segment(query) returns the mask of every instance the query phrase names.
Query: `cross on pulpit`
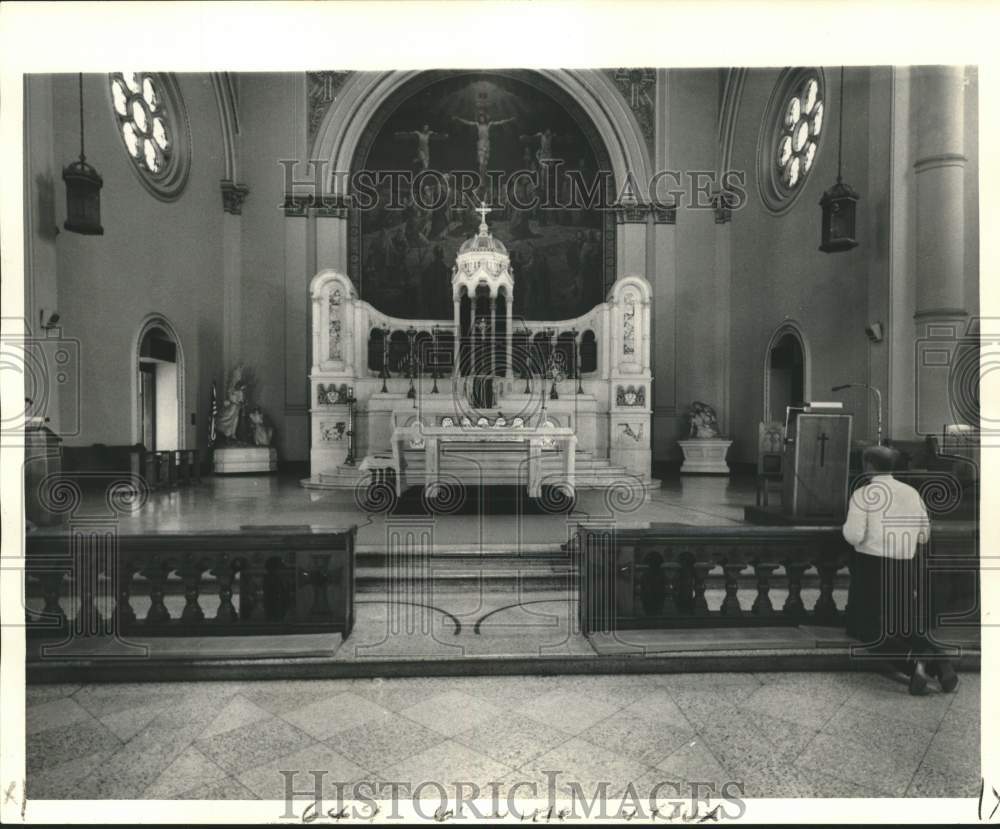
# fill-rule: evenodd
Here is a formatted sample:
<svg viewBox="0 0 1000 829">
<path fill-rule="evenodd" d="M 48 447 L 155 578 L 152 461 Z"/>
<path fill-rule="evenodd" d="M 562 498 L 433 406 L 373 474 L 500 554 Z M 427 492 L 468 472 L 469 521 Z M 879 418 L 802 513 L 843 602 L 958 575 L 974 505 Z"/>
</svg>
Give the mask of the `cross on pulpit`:
<svg viewBox="0 0 1000 829">
<path fill-rule="evenodd" d="M 825 446 L 827 441 L 830 440 L 829 436 L 823 431 L 817 438 L 817 440 L 820 444 L 820 467 L 825 466 Z"/>
</svg>

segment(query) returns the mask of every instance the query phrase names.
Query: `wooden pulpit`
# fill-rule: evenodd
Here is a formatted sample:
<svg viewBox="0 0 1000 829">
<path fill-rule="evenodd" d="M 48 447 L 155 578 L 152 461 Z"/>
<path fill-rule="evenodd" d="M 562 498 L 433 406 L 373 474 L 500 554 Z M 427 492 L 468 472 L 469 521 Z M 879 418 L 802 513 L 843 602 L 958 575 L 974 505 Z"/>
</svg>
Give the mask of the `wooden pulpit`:
<svg viewBox="0 0 1000 829">
<path fill-rule="evenodd" d="M 852 415 L 804 413 L 797 416 L 794 439 L 784 452 L 783 489 L 783 509 L 786 517 L 809 523 L 825 522 L 841 523 L 846 516 L 849 461 Z"/>
</svg>

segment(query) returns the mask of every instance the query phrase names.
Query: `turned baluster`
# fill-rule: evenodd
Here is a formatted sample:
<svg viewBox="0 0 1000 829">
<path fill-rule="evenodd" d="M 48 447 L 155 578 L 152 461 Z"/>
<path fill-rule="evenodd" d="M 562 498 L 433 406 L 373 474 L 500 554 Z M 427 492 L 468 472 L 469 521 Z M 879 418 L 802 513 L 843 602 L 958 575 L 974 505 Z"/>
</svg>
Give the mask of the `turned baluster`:
<svg viewBox="0 0 1000 829">
<path fill-rule="evenodd" d="M 160 556 L 153 554 L 143 573 L 149 582 L 150 599 L 151 603 L 145 619 L 145 624 L 156 624 L 169 622 L 171 617 L 164 603 L 165 586 L 168 570 L 166 562 L 161 561 Z"/>
<path fill-rule="evenodd" d="M 674 616 L 678 615 L 678 608 L 676 600 L 676 586 L 678 578 L 679 565 L 675 562 L 667 561 L 663 563 L 662 568 L 664 583 L 664 598 L 661 611 L 663 616 Z"/>
<path fill-rule="evenodd" d="M 224 553 L 219 556 L 212 571 L 218 582 L 219 604 L 215 618 L 215 622 L 224 624 L 237 622 L 237 613 L 232 601 L 233 592 L 232 587 L 234 576 L 233 564 L 229 555 Z"/>
<path fill-rule="evenodd" d="M 330 554 L 318 553 L 310 556 L 312 564 L 305 574 L 307 580 L 312 588 L 312 604 L 307 615 L 308 621 L 326 621 L 332 618 L 332 610 L 330 606 L 327 589 L 330 579 L 328 571 L 331 558 Z"/>
<path fill-rule="evenodd" d="M 706 589 L 706 582 L 708 575 L 715 565 L 711 562 L 699 562 L 695 561 L 692 566 L 693 570 L 693 592 L 692 611 L 694 615 L 709 615 L 709 609 L 705 595 Z"/>
<path fill-rule="evenodd" d="M 805 615 L 805 607 L 801 597 L 802 581 L 804 573 L 811 565 L 806 562 L 799 562 L 785 561 L 784 566 L 788 584 L 788 595 L 783 606 L 783 613 L 792 618 L 798 618 Z"/>
<path fill-rule="evenodd" d="M 754 563 L 754 568 L 757 580 L 757 595 L 752 606 L 753 615 L 768 616 L 774 612 L 773 605 L 769 596 L 771 574 L 778 568 L 777 564 Z"/>
<path fill-rule="evenodd" d="M 739 575 L 747 566 L 743 563 L 724 563 L 723 567 L 725 583 L 725 597 L 720 608 L 720 614 L 728 616 L 738 616 L 743 614 L 738 597 L 738 583 Z"/>
<path fill-rule="evenodd" d="M 131 596 L 132 582 L 136 568 L 132 559 L 121 556 L 118 563 L 117 584 L 117 595 L 114 613 L 115 624 L 118 631 L 122 632 L 136 623 L 136 615 L 131 603 Z"/>
<path fill-rule="evenodd" d="M 80 636 L 90 636 L 100 634 L 103 620 L 96 607 L 95 595 L 98 576 L 101 571 L 102 534 L 96 532 L 85 534 L 76 534 L 74 538 L 74 556 L 73 587 L 80 600 L 79 610 L 74 620 L 74 632 Z"/>
<path fill-rule="evenodd" d="M 819 575 L 820 593 L 813 610 L 814 618 L 820 622 L 831 622 L 836 620 L 838 612 L 833 596 L 834 582 L 836 573 L 839 568 L 837 562 L 825 560 L 816 562 L 816 567 Z"/>
<path fill-rule="evenodd" d="M 204 568 L 204 560 L 189 553 L 185 557 L 181 574 L 184 585 L 185 603 L 181 616 L 182 620 L 186 622 L 197 622 L 204 619 L 204 613 L 199 603 L 200 585 Z"/>
<path fill-rule="evenodd" d="M 55 620 L 56 624 L 61 627 L 66 624 L 66 616 L 61 604 L 60 599 L 64 578 L 64 571 L 45 571 L 39 577 L 43 590 L 44 605 L 42 611 L 42 618 Z"/>
<path fill-rule="evenodd" d="M 261 622 L 266 621 L 265 592 L 266 566 L 258 554 L 252 561 L 245 559 L 240 570 L 241 588 L 241 598 L 240 617 L 246 621 Z"/>
</svg>

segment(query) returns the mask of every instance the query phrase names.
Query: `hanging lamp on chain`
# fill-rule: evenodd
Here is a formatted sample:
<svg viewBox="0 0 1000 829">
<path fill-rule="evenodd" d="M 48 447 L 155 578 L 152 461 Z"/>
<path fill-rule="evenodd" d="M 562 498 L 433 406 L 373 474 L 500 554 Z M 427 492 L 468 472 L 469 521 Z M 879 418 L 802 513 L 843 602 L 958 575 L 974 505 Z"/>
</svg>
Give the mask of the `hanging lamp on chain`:
<svg viewBox="0 0 1000 829">
<path fill-rule="evenodd" d="M 836 183 L 824 193 L 820 201 L 822 212 L 822 225 L 820 250 L 826 252 L 837 252 L 849 250 L 858 245 L 856 234 L 856 210 L 859 194 L 850 186 L 842 181 L 843 118 L 844 102 L 844 68 L 841 66 L 840 79 L 839 124 L 838 147 L 838 170 Z"/>
<path fill-rule="evenodd" d="M 78 160 L 69 164 L 63 169 L 62 176 L 66 184 L 67 204 L 67 217 L 64 223 L 65 230 L 86 235 L 104 235 L 100 214 L 100 192 L 103 185 L 103 179 L 93 166 L 87 163 L 85 153 L 83 97 L 83 77 L 81 72 L 79 78 L 80 144 L 80 155 Z"/>
</svg>

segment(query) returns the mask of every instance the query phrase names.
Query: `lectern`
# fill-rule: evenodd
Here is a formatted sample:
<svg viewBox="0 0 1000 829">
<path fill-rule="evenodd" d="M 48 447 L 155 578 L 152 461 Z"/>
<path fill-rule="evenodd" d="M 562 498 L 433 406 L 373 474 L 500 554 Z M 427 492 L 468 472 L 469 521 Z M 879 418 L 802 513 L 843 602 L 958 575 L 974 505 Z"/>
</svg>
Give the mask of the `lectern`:
<svg viewBox="0 0 1000 829">
<path fill-rule="evenodd" d="M 783 485 L 783 509 L 786 517 L 809 523 L 825 522 L 840 523 L 846 516 L 849 460 L 852 420 L 852 415 L 803 413 L 796 418 L 795 433 L 784 452 Z"/>
</svg>

